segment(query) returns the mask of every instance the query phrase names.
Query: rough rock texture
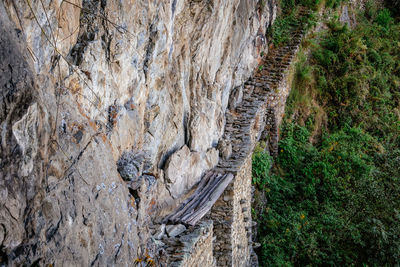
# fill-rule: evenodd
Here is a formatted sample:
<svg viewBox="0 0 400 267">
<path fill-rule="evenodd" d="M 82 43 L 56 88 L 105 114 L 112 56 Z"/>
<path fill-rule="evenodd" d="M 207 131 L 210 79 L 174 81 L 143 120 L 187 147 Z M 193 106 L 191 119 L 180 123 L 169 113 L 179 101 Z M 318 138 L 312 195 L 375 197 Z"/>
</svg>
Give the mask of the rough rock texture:
<svg viewBox="0 0 400 267">
<path fill-rule="evenodd" d="M 191 227 L 186 233 L 182 234 L 178 237 L 169 237 L 162 240 L 163 244 L 167 247 L 166 252 L 167 257 L 165 261 L 166 266 L 171 267 L 185 267 L 189 266 L 196 267 L 216 267 L 216 262 L 213 256 L 214 239 L 213 234 L 213 225 L 212 221 L 203 221 L 194 227 Z"/>
<path fill-rule="evenodd" d="M 193 186 L 199 182 L 203 172 L 216 166 L 218 162 L 218 151 L 212 147 L 207 153 L 191 152 L 187 146 L 185 145 L 182 149 L 173 154 L 167 161 L 165 169 L 165 176 L 167 183 L 167 187 L 173 198 L 178 198 L 188 192 Z"/>
<path fill-rule="evenodd" d="M 211 168 L 218 153 L 215 148 L 224 131 L 225 117 L 230 91 L 243 83 L 258 63 L 260 51 L 267 49 L 264 34 L 275 16 L 275 1 L 234 0 L 198 1 L 191 0 L 149 1 L 74 0 L 8 0 L 0 2 L 1 99 L 0 104 L 1 145 L 0 178 L 0 261 L 12 266 L 23 264 L 81 266 L 127 265 L 144 256 L 156 259 L 154 244 L 150 242 L 150 225 L 177 204 L 177 197 L 186 193 L 206 169 Z M 121 179 L 117 163 L 126 151 L 139 151 L 145 155 L 145 164 L 136 167 L 138 179 Z M 169 174 L 171 163 L 183 150 L 193 159 L 196 172 L 187 168 L 174 177 Z"/>
<path fill-rule="evenodd" d="M 37 88 L 34 82 L 34 76 L 30 62 L 30 58 L 26 56 L 26 49 L 21 39 L 21 32 L 15 30 L 6 13 L 4 7 L 0 4 L 0 74 L 1 93 L 0 104 L 1 147 L 0 170 L 0 197 L 1 201 L 0 216 L 0 240 L 1 248 L 7 248 L 10 253 L 25 241 L 25 246 L 29 251 L 29 245 L 25 231 L 32 232 L 35 228 L 28 214 L 32 214 L 39 203 L 38 198 L 43 197 L 45 191 L 40 187 L 44 174 L 44 165 L 41 161 L 46 159 L 48 140 L 45 117 L 41 108 L 37 103 Z M 39 122 L 39 112 L 42 116 Z M 37 147 L 40 142 L 41 147 Z"/>
</svg>

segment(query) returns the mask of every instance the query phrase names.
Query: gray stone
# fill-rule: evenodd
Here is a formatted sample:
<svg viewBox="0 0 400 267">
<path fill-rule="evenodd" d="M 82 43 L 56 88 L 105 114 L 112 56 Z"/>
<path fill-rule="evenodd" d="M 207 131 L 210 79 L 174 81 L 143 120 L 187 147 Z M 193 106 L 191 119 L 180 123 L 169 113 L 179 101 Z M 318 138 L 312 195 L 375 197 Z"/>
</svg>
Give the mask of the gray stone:
<svg viewBox="0 0 400 267">
<path fill-rule="evenodd" d="M 229 98 L 229 101 L 228 106 L 230 110 L 234 110 L 242 101 L 243 97 L 243 85 L 241 86 L 239 86 L 233 89 Z"/>
<path fill-rule="evenodd" d="M 119 160 L 118 159 L 117 165 L 117 169 L 123 179 L 127 181 L 134 181 L 138 180 L 141 175 L 142 175 L 144 163 L 145 157 L 144 159 L 144 154 L 139 152 L 130 151 L 128 152 L 124 152 Z"/>
<path fill-rule="evenodd" d="M 159 228 L 155 234 L 154 237 L 155 239 L 160 240 L 164 237 L 166 226 L 165 224 L 161 224 Z"/>
<path fill-rule="evenodd" d="M 158 247 L 164 247 L 165 245 L 165 243 L 159 240 L 153 240 L 154 244 Z"/>
<path fill-rule="evenodd" d="M 38 122 L 38 108 L 36 103 L 35 103 L 29 107 L 26 114 L 18 121 L 12 126 L 12 131 L 17 142 L 22 151 L 24 161 L 19 172 L 20 175 L 26 177 L 33 169 L 33 162 L 39 149 L 38 144 L 37 133 L 37 129 L 35 126 Z"/>
<path fill-rule="evenodd" d="M 253 248 L 256 249 L 262 246 L 261 245 L 260 243 L 259 243 L 253 243 Z"/>
<path fill-rule="evenodd" d="M 204 153 L 198 152 L 191 152 L 187 146 L 185 145 L 178 151 L 173 154 L 167 161 L 165 169 L 165 175 L 167 183 L 167 186 L 173 198 L 178 198 L 189 191 L 195 184 L 199 182 L 204 171 L 213 168 L 218 162 L 218 152 L 213 148 Z"/>
<path fill-rule="evenodd" d="M 223 198 L 224 201 L 232 201 L 233 199 L 233 197 L 229 195 L 224 195 Z"/>
<path fill-rule="evenodd" d="M 219 152 L 220 157 L 226 160 L 230 158 L 232 153 L 232 145 L 230 139 L 231 138 L 221 138 L 218 143 L 217 148 Z"/>
<path fill-rule="evenodd" d="M 180 224 L 176 225 L 167 225 L 166 227 L 166 231 L 169 237 L 175 237 L 181 234 L 185 231 L 186 231 L 186 227 L 184 225 Z"/>
</svg>

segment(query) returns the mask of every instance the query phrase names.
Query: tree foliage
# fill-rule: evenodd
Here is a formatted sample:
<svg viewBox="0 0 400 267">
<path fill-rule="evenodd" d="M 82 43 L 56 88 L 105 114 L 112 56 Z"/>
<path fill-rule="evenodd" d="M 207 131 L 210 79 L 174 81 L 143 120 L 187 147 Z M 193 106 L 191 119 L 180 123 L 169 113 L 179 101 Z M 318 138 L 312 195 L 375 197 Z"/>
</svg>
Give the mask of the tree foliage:
<svg viewBox="0 0 400 267">
<path fill-rule="evenodd" d="M 352 30 L 334 20 L 328 23 L 328 29 L 312 39 L 309 58 L 298 61 L 296 82 L 288 101 L 287 113 L 281 129 L 280 152 L 269 172 L 272 159 L 261 150 L 253 154 L 253 181 L 258 191 L 262 191 L 266 197 L 265 209 L 255 209 L 254 215 L 259 224 L 258 239 L 262 245 L 259 252 L 260 260 L 263 266 L 305 266 L 309 265 L 356 266 L 395 266 L 400 264 L 400 24 L 396 23 L 387 9 L 367 10 L 358 18 L 358 25 Z M 310 98 L 308 113 L 304 111 L 299 95 Z M 327 122 L 324 126 L 316 118 L 321 109 L 327 118 Z M 316 127 L 322 133 L 315 139 Z"/>
</svg>

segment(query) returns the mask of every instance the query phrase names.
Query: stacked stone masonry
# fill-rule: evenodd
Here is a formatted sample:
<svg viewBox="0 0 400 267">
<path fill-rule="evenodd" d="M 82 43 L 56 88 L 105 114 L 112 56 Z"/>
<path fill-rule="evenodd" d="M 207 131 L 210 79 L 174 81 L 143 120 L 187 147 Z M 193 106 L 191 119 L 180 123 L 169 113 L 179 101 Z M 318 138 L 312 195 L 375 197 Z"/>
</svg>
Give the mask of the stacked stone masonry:
<svg viewBox="0 0 400 267">
<path fill-rule="evenodd" d="M 232 182 L 227 187 L 206 217 L 213 221 L 213 228 L 207 235 L 211 233 L 215 238 L 212 255 L 216 260 L 216 266 L 258 266 L 257 258 L 254 257 L 252 228 L 256 225 L 251 220 L 251 208 L 252 188 L 251 184 L 252 152 L 257 142 L 261 139 L 269 144 L 270 153 L 276 156 L 278 152 L 279 126 L 283 116 L 285 104 L 290 90 L 291 77 L 293 71 L 291 67 L 305 32 L 305 24 L 292 24 L 292 39 L 287 45 L 273 49 L 268 54 L 250 79 L 242 86 L 233 90 L 236 96 L 243 95 L 235 98 L 236 103 L 230 103 L 230 108 L 227 112 L 224 138 L 231 140 L 232 154 L 229 158 L 220 160 L 218 164 L 212 171 L 224 173 L 232 173 L 234 177 Z M 187 262 L 204 262 L 203 258 L 198 258 L 201 253 L 194 251 Z M 300 10 L 300 16 L 306 15 L 307 10 Z M 213 265 L 201 264 L 204 266 L 215 266 Z"/>
<path fill-rule="evenodd" d="M 203 221 L 194 227 L 188 229 L 187 233 L 178 237 L 165 237 L 162 241 L 167 247 L 166 251 L 168 255 L 166 262 L 166 266 L 173 267 L 184 267 L 188 266 L 193 267 L 204 267 L 208 266 L 212 267 L 216 266 L 215 258 L 213 256 L 213 225 L 212 221 Z"/>
</svg>

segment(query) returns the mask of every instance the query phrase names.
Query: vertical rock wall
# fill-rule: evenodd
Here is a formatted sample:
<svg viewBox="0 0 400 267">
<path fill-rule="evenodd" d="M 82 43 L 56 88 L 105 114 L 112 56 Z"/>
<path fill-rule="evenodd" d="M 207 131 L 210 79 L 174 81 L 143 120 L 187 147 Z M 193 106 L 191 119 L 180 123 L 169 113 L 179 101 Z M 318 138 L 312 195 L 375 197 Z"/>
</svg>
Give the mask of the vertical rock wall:
<svg viewBox="0 0 400 267">
<path fill-rule="evenodd" d="M 202 172 L 216 164 L 218 158 L 214 149 L 224 130 L 226 109 L 231 89 L 243 83 L 258 63 L 260 52 L 268 46 L 264 34 L 275 17 L 275 0 L 255 1 L 251 0 L 213 1 L 176 0 L 166 1 L 57 0 L 5 0 L 0 3 L 1 31 L 1 123 L 0 218 L 0 261 L 11 266 L 23 264 L 55 265 L 127 265 L 146 256 L 156 259 L 156 252 L 151 244 L 149 225 L 167 211 L 197 181 Z M 189 183 L 180 189 L 174 185 L 183 181 L 164 174 L 165 168 L 174 174 L 170 156 L 183 149 L 197 171 L 175 169 Z M 117 162 L 127 150 L 136 155 L 128 165 L 132 175 L 121 176 Z"/>
</svg>

